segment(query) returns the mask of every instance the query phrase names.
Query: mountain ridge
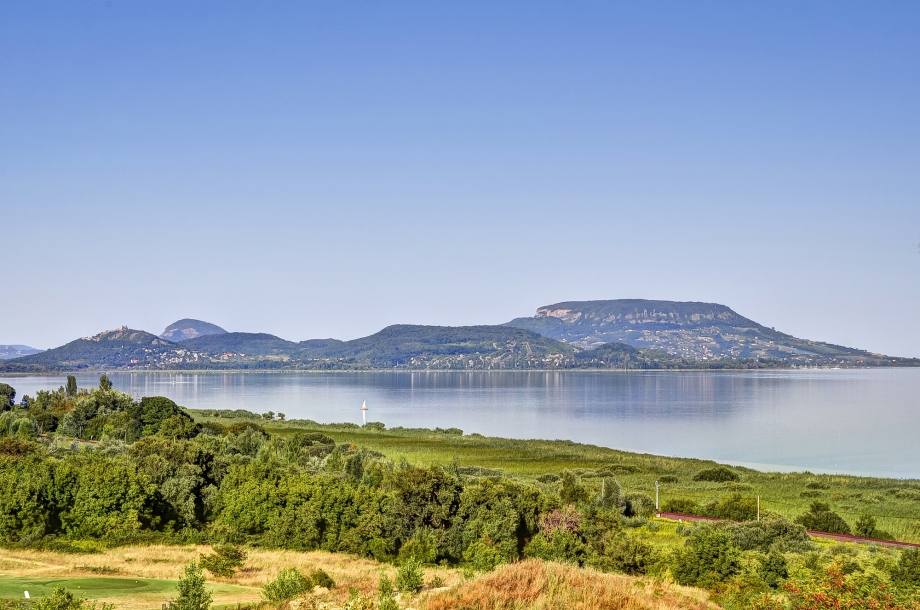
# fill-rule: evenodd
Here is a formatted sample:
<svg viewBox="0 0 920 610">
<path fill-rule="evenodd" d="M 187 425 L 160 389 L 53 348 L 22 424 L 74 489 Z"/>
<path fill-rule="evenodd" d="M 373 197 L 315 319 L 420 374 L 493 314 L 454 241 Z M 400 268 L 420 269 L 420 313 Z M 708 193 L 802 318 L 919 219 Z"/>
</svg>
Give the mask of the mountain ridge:
<svg viewBox="0 0 920 610">
<path fill-rule="evenodd" d="M 44 372 L 68 370 L 364 370 L 368 369 L 485 370 L 596 368 L 605 369 L 773 368 L 807 366 L 920 366 L 920 359 L 897 358 L 841 346 L 797 338 L 762 325 L 716 303 L 624 299 L 601 301 L 566 301 L 538 308 L 534 317 L 515 319 L 503 325 L 445 326 L 394 324 L 366 337 L 350 340 L 316 339 L 294 342 L 267 333 L 213 332 L 174 342 L 148 332 L 123 327 L 76 340 L 57 348 L 0 362 L 0 372 Z"/>
<path fill-rule="evenodd" d="M 623 343 L 634 347 L 660 350 L 685 359 L 704 361 L 727 359 L 774 359 L 797 365 L 829 366 L 854 364 L 871 365 L 881 364 L 892 357 L 828 343 L 797 338 L 760 324 L 743 316 L 726 306 L 716 303 L 631 299 L 593 301 L 567 301 L 540 307 L 532 318 L 515 318 L 504 325 L 532 330 L 582 349 L 590 349 L 608 343 Z M 907 362 L 915 359 L 893 358 L 897 362 Z"/>
<path fill-rule="evenodd" d="M 11 359 L 34 354 L 42 352 L 43 350 L 20 344 L 0 344 L 0 360 Z"/>
</svg>

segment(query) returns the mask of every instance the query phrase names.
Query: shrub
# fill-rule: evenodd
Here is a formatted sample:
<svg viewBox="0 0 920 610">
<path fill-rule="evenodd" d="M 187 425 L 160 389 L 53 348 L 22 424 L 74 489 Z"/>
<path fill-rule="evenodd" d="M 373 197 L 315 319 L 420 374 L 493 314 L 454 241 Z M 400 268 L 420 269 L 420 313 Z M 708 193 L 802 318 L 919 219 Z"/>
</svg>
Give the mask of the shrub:
<svg viewBox="0 0 920 610">
<path fill-rule="evenodd" d="M 399 605 L 394 596 L 395 594 L 393 584 L 385 574 L 381 574 L 378 586 L 379 595 L 378 596 L 378 610 L 399 610 Z"/>
<path fill-rule="evenodd" d="M 892 572 L 892 578 L 898 584 L 916 587 L 920 585 L 920 548 L 915 548 L 906 550 L 902 552 L 897 564 Z"/>
<path fill-rule="evenodd" d="M 552 510 L 544 515 L 541 519 L 539 525 L 541 531 L 550 536 L 558 529 L 570 531 L 578 531 L 581 520 L 581 516 L 572 504 L 560 509 Z"/>
<path fill-rule="evenodd" d="M 663 475 L 658 479 L 660 483 L 679 483 L 679 478 L 674 475 Z"/>
<path fill-rule="evenodd" d="M 211 604 L 211 595 L 205 586 L 205 579 L 200 565 L 194 561 L 186 566 L 184 576 L 178 582 L 177 587 L 178 595 L 176 599 L 169 602 L 169 610 L 208 610 Z"/>
<path fill-rule="evenodd" d="M 901 603 L 892 596 L 890 588 L 876 577 L 866 574 L 852 574 L 848 576 L 841 564 L 837 563 L 822 571 L 817 578 L 790 581 L 784 587 L 787 599 L 782 605 L 775 600 L 768 600 L 756 607 L 765 610 L 827 610 L 875 608 L 889 610 L 906 610 L 915 606 L 909 603 Z"/>
<path fill-rule="evenodd" d="M 572 472 L 567 470 L 562 473 L 560 478 L 561 482 L 559 495 L 564 504 L 576 504 L 580 502 L 588 500 L 589 495 L 586 489 L 578 483 L 578 477 Z"/>
<path fill-rule="evenodd" d="M 214 554 L 200 556 L 200 563 L 202 568 L 206 569 L 216 576 L 231 578 L 235 575 L 237 569 L 241 567 L 247 555 L 240 547 L 230 544 L 214 546 Z"/>
<path fill-rule="evenodd" d="M 271 581 L 264 586 L 262 592 L 263 597 L 269 602 L 273 604 L 278 605 L 292 600 L 298 596 L 312 589 L 312 585 L 309 579 L 297 568 L 287 568 L 280 571 L 274 580 Z"/>
<path fill-rule="evenodd" d="M 662 506 L 662 511 L 690 515 L 700 515 L 700 507 L 695 501 L 683 498 L 676 498 L 665 501 Z"/>
<path fill-rule="evenodd" d="M 428 587 L 432 589 L 441 588 L 445 586 L 445 581 L 440 576 L 436 575 L 428 582 Z"/>
<path fill-rule="evenodd" d="M 757 550 L 766 553 L 772 550 L 782 552 L 787 551 L 802 552 L 811 548 L 813 544 L 805 528 L 781 517 L 777 516 L 759 521 L 750 521 L 728 525 L 725 530 L 731 537 L 734 544 L 743 551 Z"/>
<path fill-rule="evenodd" d="M 786 560 L 782 554 L 775 551 L 772 551 L 762 559 L 758 568 L 758 574 L 765 583 L 770 587 L 775 589 L 785 580 L 788 578 L 788 568 Z"/>
<path fill-rule="evenodd" d="M 555 561 L 583 565 L 587 556 L 587 546 L 577 532 L 562 528 L 558 528 L 549 534 L 542 532 L 538 533 L 524 549 L 525 556 L 537 558 L 549 561 Z"/>
<path fill-rule="evenodd" d="M 723 466 L 702 470 L 696 474 L 693 478 L 694 481 L 716 482 L 725 483 L 723 482 L 739 481 L 740 479 L 739 475 L 727 467 Z"/>
<path fill-rule="evenodd" d="M 825 503 L 816 501 L 811 503 L 809 510 L 796 518 L 794 522 L 803 525 L 806 529 L 830 533 L 847 534 L 852 534 L 849 525 L 837 514 L 831 511 L 829 505 Z"/>
<path fill-rule="evenodd" d="M 894 540 L 894 537 L 888 532 L 877 528 L 877 523 L 874 517 L 868 514 L 864 513 L 859 515 L 854 528 L 854 535 L 883 540 Z"/>
<path fill-rule="evenodd" d="M 645 574 L 654 561 L 655 556 L 653 547 L 649 543 L 629 535 L 619 536 L 608 548 L 607 561 L 605 565 L 614 571 L 631 575 Z"/>
<path fill-rule="evenodd" d="M 622 492 L 621 487 L 617 481 L 612 478 L 606 477 L 602 479 L 600 494 L 599 492 L 596 502 L 597 505 L 604 508 L 612 508 L 618 506 L 622 503 Z"/>
<path fill-rule="evenodd" d="M 95 610 L 96 606 L 95 602 L 91 603 L 84 599 L 75 597 L 73 594 L 64 588 L 57 586 L 51 595 L 41 599 L 33 605 L 34 610 Z M 103 603 L 100 610 L 114 610 L 114 605 Z"/>
<path fill-rule="evenodd" d="M 654 500 L 646 494 L 640 493 L 632 493 L 626 495 L 624 499 L 625 510 L 624 513 L 627 517 L 637 517 L 644 518 L 650 516 L 654 513 L 655 505 Z"/>
<path fill-rule="evenodd" d="M 401 565 L 398 570 L 396 580 L 396 588 L 400 591 L 406 593 L 414 593 L 422 590 L 424 574 L 421 563 L 414 558 L 410 558 Z"/>
<path fill-rule="evenodd" d="M 335 588 L 336 584 L 335 582 L 328 573 L 321 569 L 316 569 L 311 571 L 309 576 L 310 588 L 317 587 L 322 587 L 330 590 Z"/>
<path fill-rule="evenodd" d="M 680 585 L 710 588 L 740 572 L 741 568 L 741 552 L 733 543 L 727 532 L 711 527 L 704 527 L 695 531 L 688 540 L 684 548 L 675 553 L 672 565 L 672 573 Z"/>
<path fill-rule="evenodd" d="M 401 562 L 411 558 L 422 564 L 430 564 L 435 562 L 438 550 L 437 541 L 434 534 L 430 529 L 424 528 L 417 528 L 411 538 L 399 549 L 398 558 Z"/>
<path fill-rule="evenodd" d="M 750 497 L 743 497 L 740 493 L 736 493 L 707 505 L 704 510 L 704 514 L 711 517 L 736 521 L 747 521 L 756 519 L 757 515 L 757 502 L 756 498 Z"/>
<path fill-rule="evenodd" d="M 489 572 L 499 565 L 505 562 L 505 556 L 491 544 L 483 540 L 479 540 L 471 544 L 463 553 L 464 563 L 470 568 L 475 571 L 482 572 Z"/>
</svg>

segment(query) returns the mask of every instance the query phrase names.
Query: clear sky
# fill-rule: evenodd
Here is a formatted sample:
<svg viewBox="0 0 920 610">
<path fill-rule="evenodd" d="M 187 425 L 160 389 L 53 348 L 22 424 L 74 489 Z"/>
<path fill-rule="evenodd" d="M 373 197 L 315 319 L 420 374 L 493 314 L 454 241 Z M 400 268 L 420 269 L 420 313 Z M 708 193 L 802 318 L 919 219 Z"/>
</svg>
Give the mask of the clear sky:
<svg viewBox="0 0 920 610">
<path fill-rule="evenodd" d="M 647 298 L 720 302 L 778 331 L 898 355 L 920 357 L 920 2 L 338 2 L 64 1 L 6 0 L 0 2 L 0 272 L 0 342 L 49 347 L 124 324 L 158 333 L 176 318 L 197 317 L 233 330 L 270 332 L 289 339 L 362 337 L 392 323 L 497 324 L 560 300 Z"/>
</svg>

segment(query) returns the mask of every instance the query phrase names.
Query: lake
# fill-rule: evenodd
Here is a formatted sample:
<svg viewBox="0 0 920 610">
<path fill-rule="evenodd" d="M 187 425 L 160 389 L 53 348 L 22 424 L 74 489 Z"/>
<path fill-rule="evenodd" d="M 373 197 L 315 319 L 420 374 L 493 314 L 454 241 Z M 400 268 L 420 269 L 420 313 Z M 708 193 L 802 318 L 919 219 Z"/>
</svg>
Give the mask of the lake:
<svg viewBox="0 0 920 610">
<path fill-rule="evenodd" d="M 613 448 L 672 456 L 705 458 L 767 470 L 804 470 L 920 479 L 920 369 L 871 369 L 707 372 L 537 372 L 215 373 L 111 373 L 114 387 L 137 396 L 164 395 L 187 407 L 284 412 L 288 418 L 306 418 L 321 422 L 361 422 L 360 405 L 367 400 L 369 421 L 382 421 L 388 426 L 459 428 L 488 435 L 521 438 L 569 439 Z M 19 396 L 64 385 L 64 376 L 0 377 L 16 389 Z M 77 376 L 80 387 L 97 385 L 98 376 Z"/>
</svg>

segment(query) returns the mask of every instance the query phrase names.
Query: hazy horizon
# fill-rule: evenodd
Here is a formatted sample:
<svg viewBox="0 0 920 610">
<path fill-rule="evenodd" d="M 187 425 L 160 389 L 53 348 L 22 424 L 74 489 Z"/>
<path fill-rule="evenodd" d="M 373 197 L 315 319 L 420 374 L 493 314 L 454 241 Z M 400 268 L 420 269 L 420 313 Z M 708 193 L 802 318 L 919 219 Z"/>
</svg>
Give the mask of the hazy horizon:
<svg viewBox="0 0 920 610">
<path fill-rule="evenodd" d="M 897 356 L 920 356 L 920 327 L 913 321 L 920 296 L 920 5 L 850 3 L 493 3 L 433 4 L 184 2 L 134 3 L 115 0 L 83 3 L 3 3 L 0 7 L 0 117 L 0 224 L 5 229 L 0 264 L 7 291 L 0 303 L 0 343 L 47 348 L 123 325 L 158 333 L 178 318 L 199 318 L 233 331 L 268 332 L 291 340 L 364 337 L 394 323 L 465 325 L 502 323 L 560 301 L 637 298 L 720 303 L 759 323 L 801 337 Z"/>
</svg>

